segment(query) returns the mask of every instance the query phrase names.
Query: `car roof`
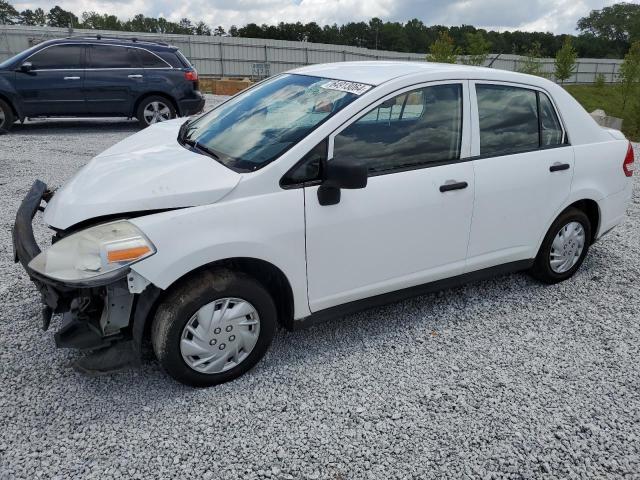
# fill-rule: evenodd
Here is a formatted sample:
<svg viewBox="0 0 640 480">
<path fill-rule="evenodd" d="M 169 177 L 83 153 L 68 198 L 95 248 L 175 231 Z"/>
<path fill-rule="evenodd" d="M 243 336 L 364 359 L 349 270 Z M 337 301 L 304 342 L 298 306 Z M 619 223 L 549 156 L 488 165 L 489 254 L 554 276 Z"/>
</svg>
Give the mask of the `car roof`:
<svg viewBox="0 0 640 480">
<path fill-rule="evenodd" d="M 164 43 L 146 40 L 133 37 L 129 38 L 107 37 L 100 35 L 94 36 L 74 36 L 49 40 L 38 44 L 38 46 L 60 44 L 62 43 L 67 44 L 71 43 L 74 44 L 99 44 L 123 46 L 138 46 L 149 50 L 164 51 L 173 51 L 177 50 L 177 47 Z"/>
<path fill-rule="evenodd" d="M 354 62 L 343 62 L 313 65 L 307 66 L 289 71 L 289 73 L 314 76 L 367 84 L 376 86 L 400 77 L 411 76 L 424 76 L 426 80 L 430 81 L 452 79 L 479 79 L 525 83 L 536 85 L 549 82 L 542 78 L 509 71 L 464 65 L 414 61 L 356 61 Z"/>
</svg>

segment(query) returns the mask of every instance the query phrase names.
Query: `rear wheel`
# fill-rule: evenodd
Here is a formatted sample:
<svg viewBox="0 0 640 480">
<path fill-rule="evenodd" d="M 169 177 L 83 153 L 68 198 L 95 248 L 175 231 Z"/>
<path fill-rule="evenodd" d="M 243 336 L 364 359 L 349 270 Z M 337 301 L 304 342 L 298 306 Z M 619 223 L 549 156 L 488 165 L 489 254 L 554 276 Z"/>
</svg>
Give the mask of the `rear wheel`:
<svg viewBox="0 0 640 480">
<path fill-rule="evenodd" d="M 0 131 L 4 130 L 5 131 L 9 131 L 12 127 L 15 120 L 12 108 L 4 101 L 0 99 Z"/>
<path fill-rule="evenodd" d="M 158 96 L 151 96 L 142 100 L 137 110 L 136 116 L 139 122 L 140 126 L 144 128 L 150 125 L 176 118 L 176 111 L 171 101 L 164 97 Z"/>
<path fill-rule="evenodd" d="M 531 271 L 533 276 L 543 282 L 551 284 L 563 281 L 574 275 L 583 262 L 589 250 L 591 235 L 591 224 L 586 214 L 580 210 L 571 208 L 561 214 L 555 221 L 546 235 Z"/>
<path fill-rule="evenodd" d="M 211 272 L 203 272 L 184 282 L 171 292 L 158 308 L 152 327 L 152 342 L 155 353 L 163 369 L 175 379 L 190 386 L 203 387 L 211 386 L 235 379 L 249 370 L 264 356 L 276 330 L 276 307 L 267 290 L 258 282 L 245 274 L 224 269 Z"/>
</svg>

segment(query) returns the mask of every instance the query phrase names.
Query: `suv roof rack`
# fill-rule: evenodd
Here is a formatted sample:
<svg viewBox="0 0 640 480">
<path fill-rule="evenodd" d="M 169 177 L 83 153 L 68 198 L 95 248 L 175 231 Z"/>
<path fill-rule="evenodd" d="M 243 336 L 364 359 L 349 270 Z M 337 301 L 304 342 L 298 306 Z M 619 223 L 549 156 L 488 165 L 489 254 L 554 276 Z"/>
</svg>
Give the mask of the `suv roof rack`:
<svg viewBox="0 0 640 480">
<path fill-rule="evenodd" d="M 138 43 L 151 44 L 169 47 L 170 46 L 168 43 L 156 41 L 142 39 L 142 40 L 135 37 L 118 37 L 98 34 L 94 36 L 78 35 L 65 37 L 71 39 L 83 39 L 90 40 L 94 39 L 101 40 L 109 40 L 126 41 L 130 41 L 134 43 Z"/>
</svg>

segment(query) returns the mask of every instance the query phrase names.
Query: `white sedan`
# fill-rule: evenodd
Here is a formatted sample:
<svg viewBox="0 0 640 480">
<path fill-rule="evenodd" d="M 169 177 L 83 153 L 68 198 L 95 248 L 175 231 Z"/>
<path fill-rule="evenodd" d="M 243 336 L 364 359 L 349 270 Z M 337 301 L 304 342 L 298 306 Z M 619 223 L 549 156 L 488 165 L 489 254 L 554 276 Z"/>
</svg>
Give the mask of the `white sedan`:
<svg viewBox="0 0 640 480">
<path fill-rule="evenodd" d="M 149 335 L 160 365 L 177 380 L 193 386 L 208 386 L 234 379 L 254 366 L 265 354 L 278 325 L 291 329 L 330 317 L 495 274 L 524 270 L 548 285 L 568 279 L 579 269 L 591 245 L 622 221 L 632 192 L 633 150 L 621 132 L 601 128 L 566 91 L 549 80 L 505 71 L 428 63 L 354 62 L 310 66 L 275 76 L 243 92 L 197 119 L 169 121 L 139 132 L 95 157 L 61 189 L 53 192 L 37 180 L 17 213 L 13 236 L 16 256 L 43 294 L 45 328 L 54 312 L 63 316 L 63 325 L 56 335 L 57 346 L 78 348 L 88 353 L 75 364 L 82 372 L 101 373 L 124 368 L 137 361 L 143 339 Z M 34 239 L 31 221 L 42 201 L 47 203 L 43 219 L 55 233 L 53 243 L 41 252 Z"/>
</svg>

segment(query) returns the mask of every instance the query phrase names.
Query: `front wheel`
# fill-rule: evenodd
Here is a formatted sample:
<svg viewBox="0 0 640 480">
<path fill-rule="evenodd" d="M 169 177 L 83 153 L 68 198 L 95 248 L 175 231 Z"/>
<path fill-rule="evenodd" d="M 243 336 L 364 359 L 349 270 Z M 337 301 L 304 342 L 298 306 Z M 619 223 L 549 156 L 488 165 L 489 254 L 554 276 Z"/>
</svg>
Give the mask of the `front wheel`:
<svg viewBox="0 0 640 480">
<path fill-rule="evenodd" d="M 152 96 L 142 100 L 137 110 L 136 116 L 141 127 L 144 128 L 151 125 L 176 118 L 176 111 L 171 101 L 161 96 Z"/>
<path fill-rule="evenodd" d="M 545 283 L 553 284 L 563 281 L 574 275 L 583 262 L 589 250 L 591 235 L 591 224 L 586 214 L 580 210 L 572 208 L 562 213 L 553 223 L 546 235 L 531 271 L 532 276 Z"/>
<path fill-rule="evenodd" d="M 257 281 L 243 273 L 221 269 L 211 272 L 202 272 L 181 283 L 165 299 L 158 308 L 152 327 L 152 342 L 154 351 L 163 369 L 179 382 L 196 387 L 207 387 L 233 380 L 251 369 L 265 354 L 276 331 L 277 315 L 273 300 L 265 288 Z"/>
</svg>

